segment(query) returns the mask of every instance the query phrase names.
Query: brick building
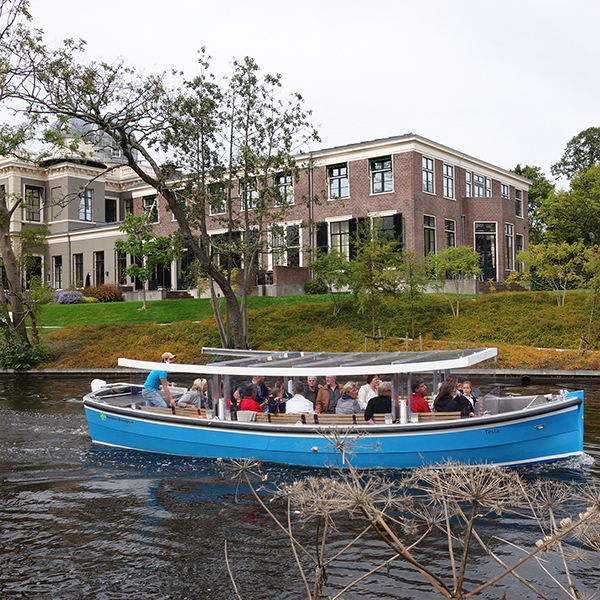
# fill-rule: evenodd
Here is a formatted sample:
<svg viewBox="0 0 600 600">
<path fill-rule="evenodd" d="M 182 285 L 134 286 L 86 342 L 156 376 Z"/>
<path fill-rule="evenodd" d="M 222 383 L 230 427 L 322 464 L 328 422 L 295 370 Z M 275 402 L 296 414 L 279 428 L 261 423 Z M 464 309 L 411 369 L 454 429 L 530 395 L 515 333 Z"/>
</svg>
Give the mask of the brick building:
<svg viewBox="0 0 600 600">
<path fill-rule="evenodd" d="M 307 265 L 306 247 L 335 248 L 351 256 L 351 237 L 361 220 L 379 218 L 384 229 L 394 234 L 404 247 L 424 255 L 450 246 L 471 245 L 481 254 L 484 278 L 501 282 L 517 267 L 514 256 L 528 245 L 527 195 L 530 181 L 509 171 L 417 135 L 406 135 L 311 152 L 297 157 L 301 169 L 298 182 L 286 174 L 274 174 L 273 183 L 290 205 L 280 231 L 272 237 L 259 263 L 257 281 L 262 293 L 297 293 L 310 275 Z M 122 236 L 118 227 L 127 212 L 151 211 L 157 234 L 170 234 L 178 225 L 163 201 L 125 165 L 120 155 L 103 147 L 96 160 L 81 164 L 71 159 L 57 157 L 39 166 L 9 159 L 0 162 L 0 183 L 7 193 L 26 198 L 24 209 L 15 212 L 12 225 L 14 231 L 46 221 L 51 233 L 38 267 L 46 283 L 60 289 L 73 285 L 111 283 L 130 288 L 141 287 L 122 274 L 132 258 L 115 252 L 114 241 Z M 184 289 L 187 260 L 158 267 L 148 289 Z M 225 232 L 218 220 L 226 207 L 218 202 L 212 205 L 208 231 L 216 236 Z M 244 195 L 234 188 L 234 199 L 240 210 L 251 209 L 253 190 Z M 94 177 L 81 198 L 76 194 Z M 118 167 L 105 173 L 105 165 Z"/>
</svg>

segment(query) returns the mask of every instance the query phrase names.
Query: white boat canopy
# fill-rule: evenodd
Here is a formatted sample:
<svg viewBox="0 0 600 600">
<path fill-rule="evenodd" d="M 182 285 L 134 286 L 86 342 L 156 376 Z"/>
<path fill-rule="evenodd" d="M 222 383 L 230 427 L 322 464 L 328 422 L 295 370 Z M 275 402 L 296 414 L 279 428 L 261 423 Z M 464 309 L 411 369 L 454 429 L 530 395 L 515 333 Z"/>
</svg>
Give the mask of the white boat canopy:
<svg viewBox="0 0 600 600">
<path fill-rule="evenodd" d="M 274 352 L 234 350 L 214 348 L 203 348 L 203 353 L 214 355 L 216 359 L 206 364 L 191 365 L 187 364 L 144 361 L 122 358 L 118 360 L 118 366 L 147 371 L 160 370 L 175 373 L 252 376 L 256 375 L 297 377 L 336 375 L 343 377 L 376 374 L 395 374 L 440 371 L 466 368 L 496 356 L 497 348 L 477 348 L 421 352 L 355 353 L 311 352 Z"/>
</svg>

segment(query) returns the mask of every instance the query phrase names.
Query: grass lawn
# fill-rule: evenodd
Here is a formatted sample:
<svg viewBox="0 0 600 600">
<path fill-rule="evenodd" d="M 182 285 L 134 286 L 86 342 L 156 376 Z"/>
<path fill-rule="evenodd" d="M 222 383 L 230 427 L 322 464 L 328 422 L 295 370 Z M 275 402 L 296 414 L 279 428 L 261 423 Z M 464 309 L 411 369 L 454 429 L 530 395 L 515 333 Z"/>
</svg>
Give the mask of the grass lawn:
<svg viewBox="0 0 600 600">
<path fill-rule="evenodd" d="M 123 302 L 64 305 L 52 303 L 43 306 L 38 316 L 38 325 L 44 327 L 62 327 L 78 324 L 91 325 L 129 323 L 173 323 L 183 321 L 199 321 L 214 316 L 209 299 L 182 299 L 177 300 L 148 301 L 146 310 L 141 310 L 142 302 Z M 330 297 L 326 295 L 303 295 L 282 297 L 254 296 L 248 297 L 248 306 L 250 310 L 272 307 L 290 306 L 299 303 L 321 303 L 330 301 Z"/>
</svg>

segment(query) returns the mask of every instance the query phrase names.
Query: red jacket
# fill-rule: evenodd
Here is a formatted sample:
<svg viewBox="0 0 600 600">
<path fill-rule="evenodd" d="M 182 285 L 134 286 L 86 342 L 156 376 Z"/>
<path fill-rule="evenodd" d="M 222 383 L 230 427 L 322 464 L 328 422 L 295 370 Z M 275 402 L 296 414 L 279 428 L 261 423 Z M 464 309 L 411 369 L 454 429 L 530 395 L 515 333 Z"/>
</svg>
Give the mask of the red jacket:
<svg viewBox="0 0 600 600">
<path fill-rule="evenodd" d="M 425 412 L 430 413 L 430 408 L 427 402 L 422 394 L 415 392 L 411 397 L 411 411 L 414 413 L 421 413 Z"/>
<path fill-rule="evenodd" d="M 261 408 L 260 404 L 250 397 L 246 396 L 240 401 L 239 407 L 238 405 L 238 410 L 245 410 L 257 412 L 262 412 L 262 408 Z"/>
</svg>

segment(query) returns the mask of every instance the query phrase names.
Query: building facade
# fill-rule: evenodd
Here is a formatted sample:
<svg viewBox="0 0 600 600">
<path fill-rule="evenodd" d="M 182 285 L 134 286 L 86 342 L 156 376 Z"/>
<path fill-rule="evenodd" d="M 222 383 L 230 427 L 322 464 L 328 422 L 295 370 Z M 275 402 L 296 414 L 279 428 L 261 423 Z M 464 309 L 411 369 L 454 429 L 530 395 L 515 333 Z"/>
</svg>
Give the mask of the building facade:
<svg viewBox="0 0 600 600">
<path fill-rule="evenodd" d="M 289 206 L 258 263 L 257 285 L 274 286 L 270 293 L 296 293 L 310 276 L 306 248 L 337 249 L 352 258 L 352 236 L 361 222 L 378 218 L 381 228 L 393 234 L 404 247 L 423 255 L 451 246 L 471 245 L 480 253 L 484 279 L 502 282 L 519 266 L 515 261 L 516 254 L 528 246 L 527 198 L 530 181 L 509 171 L 414 134 L 316 151 L 296 157 L 300 168 L 298 180 L 286 173 L 273 174 L 273 183 Z M 112 156 L 104 150 L 95 160 L 81 161 L 57 157 L 38 166 L 9 158 L 0 162 L 0 183 L 8 195 L 25 199 L 22 208 L 14 213 L 12 224 L 13 231 L 46 223 L 50 231 L 45 249 L 39 253 L 39 272 L 45 283 L 58 289 L 110 283 L 132 290 L 141 286 L 123 274 L 133 258 L 114 251 L 115 240 L 124 237 L 118 228 L 127 213 L 150 212 L 157 234 L 164 235 L 177 230 L 177 224 L 163 199 L 137 177 L 118 155 Z M 187 260 L 158 266 L 148 288 L 185 289 Z M 209 208 L 208 225 L 210 235 L 224 234 L 220 218 L 226 207 L 217 202 Z M 252 210 L 252 190 L 232 189 L 233 200 L 239 211 Z"/>
</svg>

